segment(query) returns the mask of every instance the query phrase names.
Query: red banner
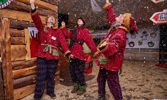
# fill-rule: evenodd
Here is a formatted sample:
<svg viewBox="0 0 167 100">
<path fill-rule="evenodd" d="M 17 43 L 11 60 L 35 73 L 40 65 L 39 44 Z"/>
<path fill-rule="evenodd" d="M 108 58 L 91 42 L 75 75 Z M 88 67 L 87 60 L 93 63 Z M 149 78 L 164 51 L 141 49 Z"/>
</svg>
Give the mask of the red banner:
<svg viewBox="0 0 167 100">
<path fill-rule="evenodd" d="M 154 13 L 150 19 L 152 21 L 154 22 L 152 23 L 159 24 L 167 23 L 167 11 L 165 10 L 161 12 L 158 12 Z"/>
</svg>

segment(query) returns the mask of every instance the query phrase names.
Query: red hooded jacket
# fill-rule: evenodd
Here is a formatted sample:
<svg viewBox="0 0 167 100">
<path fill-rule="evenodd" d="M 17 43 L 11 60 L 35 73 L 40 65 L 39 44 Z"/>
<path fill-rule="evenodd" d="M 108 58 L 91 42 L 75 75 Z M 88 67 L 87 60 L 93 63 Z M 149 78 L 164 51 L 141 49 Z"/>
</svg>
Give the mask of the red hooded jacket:
<svg viewBox="0 0 167 100">
<path fill-rule="evenodd" d="M 114 29 L 108 32 L 108 33 L 104 38 L 104 39 L 108 39 L 109 40 L 108 44 L 101 52 L 98 56 L 96 60 L 98 66 L 99 66 L 108 70 L 118 72 L 121 67 L 123 63 L 125 47 L 126 47 L 126 34 L 128 31 L 122 27 L 116 27 L 116 29 Z M 112 24 L 116 21 L 116 17 L 114 12 L 112 8 L 112 5 L 110 5 L 106 8 L 107 12 L 107 18 L 108 20 L 110 25 L 114 25 Z"/>
</svg>

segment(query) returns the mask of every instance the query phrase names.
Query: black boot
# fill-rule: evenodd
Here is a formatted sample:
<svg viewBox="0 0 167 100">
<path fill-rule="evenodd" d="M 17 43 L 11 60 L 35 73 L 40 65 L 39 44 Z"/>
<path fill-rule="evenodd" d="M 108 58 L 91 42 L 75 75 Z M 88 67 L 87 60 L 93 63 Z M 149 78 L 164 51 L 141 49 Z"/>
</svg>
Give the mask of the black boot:
<svg viewBox="0 0 167 100">
<path fill-rule="evenodd" d="M 53 94 L 48 94 L 47 92 L 47 95 L 49 95 L 51 99 L 56 99 L 56 94 L 52 93 Z"/>
<path fill-rule="evenodd" d="M 79 88 L 79 84 L 78 83 L 74 83 L 74 86 L 72 91 L 70 92 L 72 93 L 76 93 L 77 92 Z"/>
<path fill-rule="evenodd" d="M 34 98 L 34 100 L 41 100 L 41 98 Z"/>
</svg>

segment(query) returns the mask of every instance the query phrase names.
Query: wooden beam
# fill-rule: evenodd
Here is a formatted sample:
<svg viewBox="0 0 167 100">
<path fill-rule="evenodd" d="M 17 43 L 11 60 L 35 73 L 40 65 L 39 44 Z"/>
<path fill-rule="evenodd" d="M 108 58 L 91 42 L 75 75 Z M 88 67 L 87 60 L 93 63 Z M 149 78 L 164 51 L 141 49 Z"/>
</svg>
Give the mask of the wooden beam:
<svg viewBox="0 0 167 100">
<path fill-rule="evenodd" d="M 10 23 L 9 19 L 5 18 L 3 18 L 2 21 L 2 47 L 3 45 L 2 50 L 2 62 L 3 74 L 4 78 L 5 94 L 6 100 L 12 100 L 14 99 L 13 90 L 13 76 L 12 72 L 11 59 L 11 48 L 10 37 L 9 26 L 10 28 Z"/>
<path fill-rule="evenodd" d="M 22 77 L 24 78 L 15 79 L 14 82 L 14 89 L 16 89 L 24 87 L 28 85 L 31 85 L 35 83 L 36 82 L 35 78 L 36 80 L 36 75 L 29 75 L 31 76 Z"/>
<path fill-rule="evenodd" d="M 13 78 L 15 79 L 23 77 L 37 73 L 36 72 L 36 66 L 31 67 L 18 70 L 13 70 Z"/>
<path fill-rule="evenodd" d="M 25 45 L 26 43 L 25 42 L 25 38 L 23 37 L 11 37 L 11 44 L 14 45 Z"/>
<path fill-rule="evenodd" d="M 12 62 L 12 66 L 13 70 L 16 70 L 25 68 L 33 66 L 37 65 L 36 64 L 36 58 L 31 58 L 31 60 L 27 60 L 19 61 Z"/>
<path fill-rule="evenodd" d="M 30 5 L 29 5 L 18 1 L 12 2 L 9 7 L 8 5 L 6 8 L 9 9 L 19 11 L 26 12 L 28 13 L 32 10 L 31 9 Z M 42 8 L 38 8 L 37 11 L 38 11 L 40 15 L 46 16 L 51 15 L 55 16 L 57 12 L 56 10 L 56 12 L 51 10 L 49 10 Z"/>
<path fill-rule="evenodd" d="M 35 3 L 36 5 L 42 8 L 47 9 L 54 11 L 55 11 L 55 14 L 58 10 L 58 7 L 55 5 L 39 0 L 36 0 Z M 15 0 L 21 2 L 28 4 L 30 4 L 29 1 L 30 0 Z"/>
<path fill-rule="evenodd" d="M 28 29 L 26 29 L 24 30 L 25 36 L 26 50 L 27 51 L 26 58 L 24 59 L 29 60 L 31 59 L 31 54 L 30 43 L 31 45 L 30 38 L 30 34 Z"/>
<path fill-rule="evenodd" d="M 18 20 L 22 21 L 33 22 L 31 16 L 31 14 L 29 13 L 22 12 L 13 10 L 3 9 L 1 10 L 0 11 L 0 17 L 10 18 L 11 19 Z M 46 17 L 44 16 L 40 16 L 41 19 L 43 24 L 45 24 L 46 20 Z"/>
<path fill-rule="evenodd" d="M 33 93 L 35 89 L 35 85 L 33 84 L 34 85 L 30 85 L 22 88 L 16 89 L 14 91 L 14 100 L 19 100 L 23 98 L 28 95 L 32 94 Z"/>
<path fill-rule="evenodd" d="M 32 23 L 34 22 L 22 21 L 11 19 L 10 19 L 10 27 L 16 29 L 23 30 L 29 27 L 31 27 L 36 26 Z"/>
<path fill-rule="evenodd" d="M 25 37 L 24 30 L 11 29 L 10 28 L 10 33 L 11 37 Z"/>
</svg>

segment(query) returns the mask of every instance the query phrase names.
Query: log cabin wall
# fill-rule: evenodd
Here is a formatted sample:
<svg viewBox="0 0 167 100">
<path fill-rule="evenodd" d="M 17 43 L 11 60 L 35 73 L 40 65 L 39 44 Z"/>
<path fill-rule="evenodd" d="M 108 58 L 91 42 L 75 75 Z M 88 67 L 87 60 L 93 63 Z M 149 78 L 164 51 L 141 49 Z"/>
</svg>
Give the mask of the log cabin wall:
<svg viewBox="0 0 167 100">
<path fill-rule="evenodd" d="M 4 88 L 3 81 L 2 68 L 2 62 L 0 60 L 0 91 L 1 89 L 0 94 L 0 100 L 4 100 Z"/>
<path fill-rule="evenodd" d="M 30 45 L 30 36 L 29 32 L 27 28 L 33 26 L 34 26 L 30 14 L 31 9 L 29 4 L 29 0 L 16 0 L 13 2 L 7 7 L 1 10 L 0 17 L 1 26 L 0 29 L 0 44 L 1 42 L 0 49 L 1 54 L 0 58 L 2 58 L 2 68 L 1 66 L 3 73 L 3 85 L 5 88 L 4 92 L 5 98 L 5 100 L 17 100 L 22 98 L 34 92 L 35 83 L 36 63 L 36 58 L 31 58 Z M 36 5 L 38 6 L 38 10 L 37 10 L 41 16 L 42 21 L 45 25 L 47 15 L 54 15 L 57 21 L 57 5 L 55 1 L 49 0 L 50 1 L 44 0 L 36 0 Z"/>
<path fill-rule="evenodd" d="M 2 31 L 1 27 L 2 29 L 2 23 L 0 19 L 0 62 L 1 60 L 1 51 L 2 47 L 1 49 L 2 36 L 1 31 Z"/>
</svg>

